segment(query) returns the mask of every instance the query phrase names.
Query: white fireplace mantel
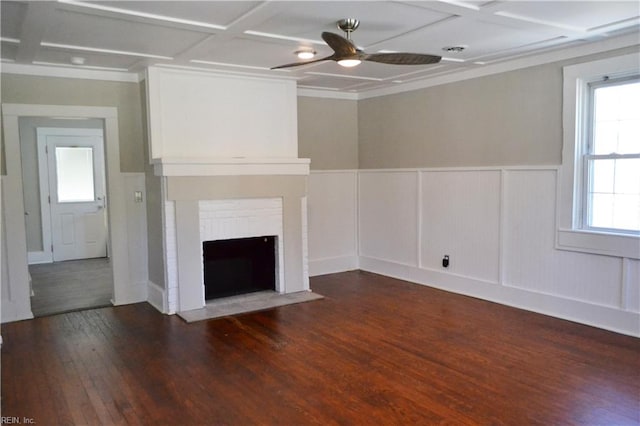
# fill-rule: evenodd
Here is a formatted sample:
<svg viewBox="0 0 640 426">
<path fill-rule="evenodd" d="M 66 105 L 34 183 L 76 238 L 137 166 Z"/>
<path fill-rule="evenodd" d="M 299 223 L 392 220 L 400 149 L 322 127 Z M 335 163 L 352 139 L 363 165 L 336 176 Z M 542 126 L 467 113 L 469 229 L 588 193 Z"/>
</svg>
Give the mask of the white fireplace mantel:
<svg viewBox="0 0 640 426">
<path fill-rule="evenodd" d="M 146 77 L 149 145 L 149 156 L 155 175 L 160 177 L 160 191 L 163 199 L 162 224 L 164 233 L 165 297 L 163 301 L 170 313 L 202 308 L 205 303 L 204 294 L 201 227 L 212 226 L 216 231 L 203 237 L 209 240 L 223 236 L 230 238 L 253 236 L 276 235 L 278 239 L 278 293 L 309 291 L 307 251 L 307 181 L 311 160 L 298 157 L 297 106 L 296 83 L 292 80 L 223 75 L 150 66 Z M 265 208 L 253 204 L 262 198 L 280 205 L 277 217 L 263 215 Z M 216 211 L 216 222 L 205 220 L 209 212 L 200 208 L 210 204 L 224 206 L 224 214 Z M 282 227 L 277 233 L 270 227 L 259 227 L 269 221 Z"/>
<path fill-rule="evenodd" d="M 162 158 L 152 160 L 155 176 L 210 176 L 255 175 L 309 175 L 310 159 L 302 158 L 275 158 L 233 157 L 229 158 Z"/>
</svg>

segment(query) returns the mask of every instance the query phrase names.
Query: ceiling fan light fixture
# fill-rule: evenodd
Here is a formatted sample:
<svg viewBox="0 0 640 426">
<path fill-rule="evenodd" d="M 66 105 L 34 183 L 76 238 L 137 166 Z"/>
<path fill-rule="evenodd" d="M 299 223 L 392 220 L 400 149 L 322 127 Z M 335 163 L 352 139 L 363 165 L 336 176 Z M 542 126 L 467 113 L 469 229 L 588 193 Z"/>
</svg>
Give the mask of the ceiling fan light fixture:
<svg viewBox="0 0 640 426">
<path fill-rule="evenodd" d="M 338 27 L 346 33 L 346 38 L 337 34 L 330 32 L 322 32 L 321 36 L 324 42 L 333 50 L 333 54 L 319 59 L 306 60 L 303 62 L 296 62 L 272 67 L 272 70 L 293 67 L 331 60 L 336 62 L 341 66 L 348 68 L 358 66 L 364 61 L 370 61 L 384 64 L 405 65 L 425 65 L 434 64 L 440 62 L 442 57 L 437 55 L 421 54 L 417 53 L 395 52 L 368 54 L 356 46 L 351 39 L 351 34 L 359 25 L 359 20 L 351 18 L 341 20 L 337 22 Z"/>
<path fill-rule="evenodd" d="M 303 60 L 315 58 L 316 53 L 314 50 L 310 49 L 305 49 L 303 50 L 299 50 L 295 52 L 295 53 L 299 59 L 303 59 Z"/>
<path fill-rule="evenodd" d="M 341 66 L 349 68 L 354 67 L 358 65 L 362 62 L 360 59 L 353 58 L 350 58 L 346 59 L 342 59 L 336 62 Z"/>
</svg>

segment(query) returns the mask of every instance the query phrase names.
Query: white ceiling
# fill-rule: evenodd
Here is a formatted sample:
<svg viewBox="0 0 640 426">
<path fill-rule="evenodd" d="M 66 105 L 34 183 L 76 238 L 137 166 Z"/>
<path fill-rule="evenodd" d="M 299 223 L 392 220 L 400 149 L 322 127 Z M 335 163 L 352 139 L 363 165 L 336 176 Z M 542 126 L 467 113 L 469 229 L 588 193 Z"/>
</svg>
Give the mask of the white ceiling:
<svg viewBox="0 0 640 426">
<path fill-rule="evenodd" d="M 80 2 L 69 0 L 34 2 L 1 0 L 1 53 L 3 62 L 52 66 L 137 72 L 152 64 L 161 64 L 295 78 L 299 87 L 350 92 L 363 92 L 486 66 L 537 53 L 593 42 L 626 34 L 638 34 L 640 26 L 640 2 L 634 0 L 618 1 L 265 1 L 112 1 Z M 280 70 L 269 70 L 274 66 L 297 61 L 294 51 L 311 46 L 322 57 L 333 53 L 321 40 L 320 32 L 329 31 L 341 34 L 335 23 L 342 18 L 357 18 L 362 22 L 353 35 L 354 42 L 367 52 L 397 51 L 443 55 L 443 61 L 435 65 L 401 66 L 367 62 L 348 70 L 331 61 Z M 466 46 L 462 53 L 448 53 L 442 50 L 448 46 Z M 85 57 L 85 65 L 71 65 L 73 56 Z"/>
</svg>

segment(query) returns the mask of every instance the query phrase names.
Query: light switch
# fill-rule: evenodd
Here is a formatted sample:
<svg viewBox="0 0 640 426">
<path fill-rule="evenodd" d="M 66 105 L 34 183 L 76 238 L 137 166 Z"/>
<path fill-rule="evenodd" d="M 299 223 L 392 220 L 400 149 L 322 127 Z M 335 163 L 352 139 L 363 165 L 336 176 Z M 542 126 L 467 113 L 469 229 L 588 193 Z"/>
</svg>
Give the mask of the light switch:
<svg viewBox="0 0 640 426">
<path fill-rule="evenodd" d="M 142 203 L 143 200 L 142 191 L 134 191 L 134 201 L 137 203 Z"/>
</svg>

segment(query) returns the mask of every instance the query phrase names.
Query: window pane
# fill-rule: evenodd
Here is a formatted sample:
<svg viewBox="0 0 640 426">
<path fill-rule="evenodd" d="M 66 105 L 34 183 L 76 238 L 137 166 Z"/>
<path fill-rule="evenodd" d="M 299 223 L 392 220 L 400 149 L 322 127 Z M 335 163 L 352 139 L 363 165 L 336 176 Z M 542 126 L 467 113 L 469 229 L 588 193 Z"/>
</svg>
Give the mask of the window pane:
<svg viewBox="0 0 640 426">
<path fill-rule="evenodd" d="M 592 175 L 591 173 L 592 182 L 590 192 L 601 193 L 613 193 L 615 179 L 615 160 L 594 160 L 592 163 Z"/>
<path fill-rule="evenodd" d="M 600 121 L 595 124 L 594 133 L 595 146 L 594 147 L 594 154 L 599 155 L 608 155 L 617 151 L 619 142 L 618 139 L 618 126 L 616 121 Z"/>
<path fill-rule="evenodd" d="M 93 149 L 89 147 L 55 147 L 56 163 L 57 189 L 58 202 L 83 202 L 94 201 L 94 182 L 93 159 Z"/>
<path fill-rule="evenodd" d="M 640 230 L 640 196 L 624 194 L 615 194 L 613 201 L 613 228 L 628 230 Z"/>
<path fill-rule="evenodd" d="M 591 159 L 588 164 L 589 180 L 589 186 L 587 194 L 587 226 L 592 227 L 640 231 L 640 158 L 626 158 L 624 159 Z"/>
<path fill-rule="evenodd" d="M 632 153 L 636 153 L 640 152 L 640 147 L 638 146 L 640 143 L 640 120 L 626 120 L 620 122 L 620 131 L 618 139 L 618 152 L 622 154 Z"/>
<path fill-rule="evenodd" d="M 613 228 L 613 194 L 593 194 L 592 192 L 591 196 L 589 220 L 590 220 L 589 226 L 603 228 Z"/>
<path fill-rule="evenodd" d="M 593 145 L 592 153 L 605 155 L 613 153 L 624 154 L 640 153 L 640 82 L 635 81 L 625 84 L 597 87 L 594 91 Z"/>
<path fill-rule="evenodd" d="M 629 194 L 636 195 L 640 194 L 640 159 L 636 158 L 631 159 L 619 159 L 615 160 L 615 179 L 614 192 L 618 194 Z"/>
</svg>

